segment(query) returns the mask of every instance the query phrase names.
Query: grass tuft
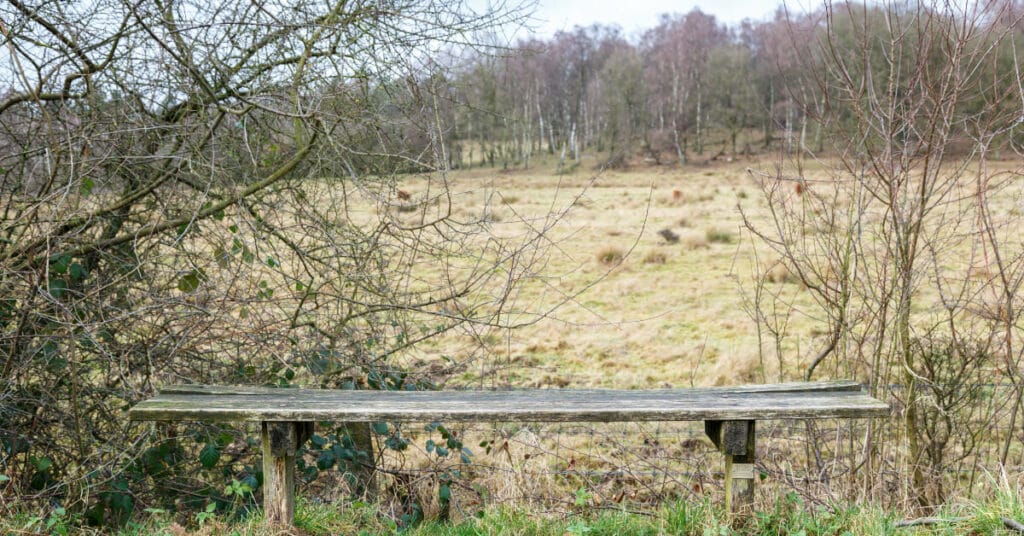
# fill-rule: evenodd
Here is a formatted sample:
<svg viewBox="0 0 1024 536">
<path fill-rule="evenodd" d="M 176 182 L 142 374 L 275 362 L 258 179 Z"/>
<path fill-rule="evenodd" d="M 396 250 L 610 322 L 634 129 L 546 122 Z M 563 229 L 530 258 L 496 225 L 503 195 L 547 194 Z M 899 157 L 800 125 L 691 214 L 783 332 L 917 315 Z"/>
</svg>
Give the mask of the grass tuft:
<svg viewBox="0 0 1024 536">
<path fill-rule="evenodd" d="M 600 249 L 596 257 L 599 263 L 606 265 L 618 265 L 623 261 L 625 254 L 621 248 L 611 246 Z"/>
<path fill-rule="evenodd" d="M 668 258 L 666 253 L 659 251 L 650 251 L 645 255 L 643 259 L 643 263 L 648 264 L 665 264 Z"/>
<path fill-rule="evenodd" d="M 705 236 L 708 242 L 711 243 L 729 244 L 734 241 L 734 237 L 732 233 L 718 228 L 710 228 L 705 231 Z"/>
</svg>

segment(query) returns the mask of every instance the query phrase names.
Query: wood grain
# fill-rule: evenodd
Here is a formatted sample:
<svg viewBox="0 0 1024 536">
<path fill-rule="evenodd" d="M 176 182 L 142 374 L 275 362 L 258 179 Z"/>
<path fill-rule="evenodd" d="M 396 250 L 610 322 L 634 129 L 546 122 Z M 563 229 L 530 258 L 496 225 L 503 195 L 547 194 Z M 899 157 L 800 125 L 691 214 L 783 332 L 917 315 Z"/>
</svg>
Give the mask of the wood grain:
<svg viewBox="0 0 1024 536">
<path fill-rule="evenodd" d="M 888 405 L 861 392 L 858 384 L 851 382 L 815 382 L 817 383 L 761 385 L 715 388 L 636 390 L 554 389 L 494 391 L 420 391 L 416 392 L 291 389 L 247 387 L 177 386 L 166 388 L 158 396 L 140 403 L 129 411 L 132 420 L 271 421 L 344 421 L 348 422 L 403 421 L 447 421 L 575 422 L 799 419 L 876 417 L 889 415 Z"/>
<path fill-rule="evenodd" d="M 721 427 L 720 449 L 725 455 L 726 510 L 741 517 L 746 517 L 753 511 L 756 481 L 754 465 L 756 460 L 756 421 L 724 421 Z"/>
<path fill-rule="evenodd" d="M 267 523 L 272 526 L 277 525 L 291 525 L 294 517 L 295 502 L 294 498 L 295 464 L 296 451 L 299 445 L 299 429 L 302 423 L 290 422 L 266 422 L 262 424 L 263 481 L 264 507 Z"/>
</svg>

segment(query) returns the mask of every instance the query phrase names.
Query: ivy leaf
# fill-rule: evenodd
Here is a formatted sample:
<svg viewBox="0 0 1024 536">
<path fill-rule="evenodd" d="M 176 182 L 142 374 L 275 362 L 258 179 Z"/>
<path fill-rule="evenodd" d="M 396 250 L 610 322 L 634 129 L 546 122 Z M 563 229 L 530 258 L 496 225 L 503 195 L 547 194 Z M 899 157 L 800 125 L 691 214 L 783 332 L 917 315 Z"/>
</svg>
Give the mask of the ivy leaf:
<svg viewBox="0 0 1024 536">
<path fill-rule="evenodd" d="M 122 493 L 116 493 L 109 496 L 111 510 L 126 513 L 132 510 L 133 503 L 132 498 L 130 495 Z"/>
<path fill-rule="evenodd" d="M 439 487 L 438 495 L 440 500 L 443 502 L 447 502 L 451 496 L 451 490 L 449 485 L 445 484 Z"/>
<path fill-rule="evenodd" d="M 217 445 L 223 447 L 228 445 L 234 440 L 234 436 L 229 432 L 226 431 L 219 433 L 215 440 Z"/>
<path fill-rule="evenodd" d="M 49 279 L 47 291 L 55 298 L 59 299 L 68 288 L 67 282 L 63 279 Z"/>
<path fill-rule="evenodd" d="M 82 196 L 87 196 L 91 194 L 95 184 L 93 180 L 89 177 L 84 177 L 81 181 L 80 188 L 80 192 Z"/>
<path fill-rule="evenodd" d="M 52 256 L 50 259 L 50 271 L 59 274 L 63 274 L 67 272 L 72 260 L 71 256 L 67 254 L 58 254 Z"/>
<path fill-rule="evenodd" d="M 317 467 L 321 470 L 325 470 L 329 469 L 335 465 L 336 461 L 336 455 L 330 450 L 321 452 L 317 458 L 316 463 Z"/>
<path fill-rule="evenodd" d="M 73 280 L 81 280 L 85 278 L 88 274 L 87 270 L 79 263 L 72 263 L 69 268 L 71 276 Z"/>
<path fill-rule="evenodd" d="M 47 457 L 42 457 L 40 458 L 33 458 L 32 462 L 37 472 L 42 473 L 47 472 L 52 466 L 52 460 Z"/>
<path fill-rule="evenodd" d="M 188 293 L 195 291 L 199 287 L 201 283 L 207 279 L 205 273 L 202 269 L 195 269 L 180 278 L 177 284 L 177 288 L 182 292 Z"/>
<path fill-rule="evenodd" d="M 208 469 L 214 467 L 219 459 L 220 453 L 214 443 L 210 442 L 200 451 L 199 459 L 202 466 Z"/>
<path fill-rule="evenodd" d="M 387 423 L 383 422 L 373 422 L 372 427 L 373 431 L 379 435 L 387 435 L 388 431 L 388 427 Z"/>
</svg>

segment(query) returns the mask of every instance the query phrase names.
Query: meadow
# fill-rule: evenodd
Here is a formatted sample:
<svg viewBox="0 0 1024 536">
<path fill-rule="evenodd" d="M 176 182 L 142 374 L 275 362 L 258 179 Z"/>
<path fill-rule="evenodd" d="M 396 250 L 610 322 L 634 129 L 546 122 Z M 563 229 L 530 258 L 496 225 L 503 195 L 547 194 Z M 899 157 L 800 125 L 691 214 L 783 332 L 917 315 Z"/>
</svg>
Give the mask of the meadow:
<svg viewBox="0 0 1024 536">
<path fill-rule="evenodd" d="M 801 380 L 828 337 L 829 323 L 818 294 L 811 292 L 788 263 L 749 230 L 775 225 L 769 202 L 810 206 L 805 213 L 844 212 L 852 200 L 829 193 L 829 180 L 836 174 L 834 161 L 802 162 L 800 172 L 771 155 L 687 167 L 635 165 L 626 169 L 600 170 L 587 163 L 569 173 L 554 173 L 551 164 L 505 172 L 482 168 L 452 174 L 458 217 L 485 217 L 496 235 L 514 236 L 525 226 L 565 210 L 562 221 L 547 234 L 553 246 L 543 274 L 526 281 L 514 298 L 520 310 L 544 312 L 521 327 L 476 337 L 440 337 L 416 349 L 409 365 L 428 368 L 439 355 L 462 365 L 444 384 L 448 387 L 642 388 L 700 386 Z M 563 508 L 581 488 L 597 497 L 596 504 L 630 502 L 649 507 L 674 494 L 698 501 L 720 493 L 712 477 L 721 470 L 698 425 L 504 428 L 473 432 L 517 446 L 522 462 L 481 456 L 482 466 L 498 469 L 479 482 L 500 503 Z M 876 423 L 826 423 L 820 429 L 798 423 L 769 423 L 763 430 L 764 505 L 795 489 L 814 509 L 852 502 L 877 501 L 899 515 L 920 513 L 909 479 L 914 470 L 906 458 L 900 368 L 874 369 L 867 363 L 832 358 L 816 372 L 815 379 L 847 377 L 877 384 L 873 388 L 894 405 L 893 420 Z M 950 183 L 957 200 L 930 214 L 925 223 L 931 229 L 929 266 L 916 287 L 912 323 L 924 335 L 948 313 L 950 296 L 959 292 L 973 304 L 953 313 L 964 326 L 1000 320 L 988 308 L 997 297 L 988 258 L 971 215 L 974 187 L 969 169 Z M 944 414 L 960 413 L 950 437 L 973 429 L 990 429 L 990 435 L 967 432 L 973 443 L 942 442 L 949 464 L 938 477 L 952 503 L 1003 493 L 1020 485 L 1019 464 L 1003 467 L 997 461 L 1004 441 L 1011 461 L 1023 454 L 1010 429 L 1011 393 L 999 388 L 1003 372 L 998 363 L 988 362 L 975 371 L 985 375 L 969 381 L 988 381 L 986 394 Z M 989 200 L 996 235 L 1003 244 L 1013 244 L 1014 223 L 1019 217 L 1020 186 L 1010 182 Z M 885 265 L 884 219 L 867 209 L 863 249 L 872 264 Z M 868 450 L 879 456 L 881 469 L 866 480 L 857 476 Z M 816 227 L 802 239 L 829 243 L 841 235 Z M 993 177 L 1013 177 L 1014 160 L 992 163 Z M 412 179 L 396 185 L 413 199 L 423 189 Z M 808 187 L 823 192 L 810 204 Z M 518 483 L 510 474 L 527 473 Z M 943 433 L 933 428 L 929 441 Z M 473 348 L 460 356 L 458 348 Z"/>
<path fill-rule="evenodd" d="M 471 217 L 486 211 L 494 234 L 512 236 L 526 223 L 547 216 L 553 209 L 566 210 L 564 218 L 547 237 L 554 245 L 544 273 L 527 282 L 515 298 L 517 309 L 541 313 L 524 327 L 491 336 L 491 370 L 468 369 L 452 383 L 541 387 L 586 387 L 629 388 L 700 385 L 721 385 L 777 379 L 779 371 L 774 356 L 766 363 L 768 349 L 760 348 L 743 287 L 760 278 L 759 267 L 771 259 L 758 259 L 754 241 L 744 229 L 740 206 L 753 215 L 763 215 L 765 201 L 747 168 L 760 162 L 746 161 L 685 169 L 665 166 L 602 171 L 586 168 L 558 176 L 547 166 L 501 173 L 486 168 L 454 173 L 451 181 L 459 203 L 455 216 Z M 421 359 L 451 351 L 453 341 L 440 338 L 417 350 Z M 799 300 L 800 286 L 775 267 L 775 283 Z M 808 342 L 815 336 L 814 320 L 804 318 L 798 327 Z M 414 180 L 398 185 L 415 197 L 419 190 Z"/>
<path fill-rule="evenodd" d="M 444 178 L 453 221 L 483 221 L 489 232 L 470 239 L 484 243 L 494 236 L 512 241 L 544 228 L 540 259 L 505 302 L 503 322 L 516 328 L 468 327 L 436 336 L 396 356 L 395 365 L 428 377 L 440 388 L 646 388 L 703 386 L 800 380 L 826 335 L 828 325 L 813 294 L 778 256 L 748 230 L 772 224 L 768 195 L 796 204 L 808 194 L 797 181 L 765 181 L 781 163 L 769 156 L 680 167 L 637 164 L 621 169 L 600 169 L 592 156 L 567 173 L 542 160 L 527 169 L 502 170 L 485 167 L 454 171 Z M 728 534 L 734 529 L 720 510 L 722 462 L 698 423 L 482 425 L 452 428 L 471 453 L 467 459 L 432 454 L 423 447 L 438 431 L 426 423 L 401 430 L 411 447 L 403 452 L 380 448 L 379 502 L 352 501 L 344 478 L 336 471 L 300 484 L 299 533 L 444 534 Z M 887 422 L 764 423 L 759 429 L 760 515 L 747 530 L 759 533 L 855 534 L 908 533 L 897 521 L 919 514 L 905 484 L 911 472 L 902 445 L 899 407 Z M 991 464 L 998 446 L 993 443 L 959 465 L 976 464 L 969 476 L 951 476 L 953 500 L 932 514 L 962 520 L 937 525 L 950 533 L 995 531 L 1004 516 L 1019 517 L 1020 471 Z M 435 202 L 437 176 L 406 175 L 382 186 L 346 194 L 350 217 L 372 222 L 390 218 L 413 225 L 429 211 L 446 211 Z M 178 514 L 155 508 L 121 531 L 130 534 L 261 533 L 260 517 L 251 496 L 240 510 L 218 504 L 215 512 L 193 505 Z M 290 282 L 272 283 L 276 266 L 255 266 L 235 283 L 243 288 L 279 291 L 271 304 L 288 310 Z M 30 511 L 11 518 L 4 530 L 45 531 L 81 525 L 60 515 L 33 517 Z M 773 339 L 755 319 L 757 296 L 767 297 L 785 326 L 784 336 Z M 433 285 L 444 277 L 429 261 L 410 267 L 413 284 Z M 1007 187 L 993 203 L 1001 217 L 1013 219 L 1018 191 Z M 951 272 L 966 272 L 973 266 L 967 250 L 954 250 L 942 265 Z M 915 310 L 920 319 L 942 310 L 940 295 L 925 291 Z M 886 439 L 871 447 L 881 466 L 865 480 L 862 455 L 873 434 Z M 219 259 L 216 234 L 195 238 L 194 250 Z M 822 368 L 816 379 L 834 379 L 857 367 L 834 363 Z M 831 161 L 804 165 L 806 177 L 827 177 Z M 487 292 L 464 298 L 465 307 L 488 301 Z M 278 267 L 294 262 L 285 255 L 271 252 Z M 307 191 L 335 188 L 329 180 Z M 319 203 L 328 207 L 334 196 L 324 194 Z M 240 310 L 260 314 L 253 304 Z"/>
</svg>

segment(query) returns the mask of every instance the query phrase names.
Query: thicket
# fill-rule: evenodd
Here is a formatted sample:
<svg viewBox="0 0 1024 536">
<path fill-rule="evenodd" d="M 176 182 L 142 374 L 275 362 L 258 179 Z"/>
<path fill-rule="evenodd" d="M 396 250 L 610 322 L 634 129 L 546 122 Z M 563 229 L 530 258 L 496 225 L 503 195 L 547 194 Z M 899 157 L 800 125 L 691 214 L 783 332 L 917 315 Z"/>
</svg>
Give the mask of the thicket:
<svg viewBox="0 0 1024 536">
<path fill-rule="evenodd" d="M 475 13 L 462 5 L 421 1 L 245 2 L 11 1 L 0 8 L 6 62 L 0 66 L 0 487 L 0 517 L 12 506 L 64 510 L 91 524 L 121 523 L 143 507 L 179 509 L 251 505 L 260 477 L 247 430 L 204 426 L 141 426 L 127 422 L 124 410 L 168 383 L 303 385 L 363 389 L 424 389 L 466 365 L 476 354 L 457 354 L 442 373 L 406 368 L 402 352 L 423 341 L 458 329 L 477 339 L 491 328 L 529 321 L 510 308 L 509 299 L 520 280 L 534 276 L 545 252 L 544 233 L 559 217 L 510 239 L 490 235 L 485 219 L 453 216 L 446 175 L 446 134 L 436 104 L 443 94 L 417 75 L 445 43 L 469 43 L 473 33 L 517 20 L 523 13 L 510 7 Z M 340 432 L 319 437 L 317 469 L 366 459 L 366 437 Z M 396 172 L 429 171 L 415 200 L 394 190 Z M 404 448 L 400 431 L 385 426 L 379 432 L 390 447 Z"/>
<path fill-rule="evenodd" d="M 763 226 L 747 220 L 747 227 L 760 243 L 769 247 L 814 297 L 814 307 L 804 307 L 760 277 L 749 297 L 767 347 L 778 348 L 798 335 L 786 329 L 794 313 L 819 317 L 821 328 L 808 350 L 778 357 L 810 379 L 827 375 L 855 376 L 868 383 L 873 394 L 892 399 L 899 420 L 879 430 L 867 429 L 845 463 L 860 473 L 866 486 L 896 486 L 901 506 L 933 508 L 959 493 L 970 494 L 986 472 L 1014 471 L 1024 463 L 1020 422 L 1022 405 L 1020 287 L 1024 277 L 1024 247 L 1015 231 L 1021 224 L 1018 163 L 994 164 L 1000 155 L 1017 157 L 1024 96 L 1021 86 L 1020 11 L 1017 3 L 985 2 L 968 6 L 950 1 L 931 4 L 893 4 L 873 7 L 844 4 L 826 5 L 819 36 L 796 49 L 806 66 L 795 83 L 812 89 L 802 104 L 833 157 L 816 176 L 807 170 L 814 151 L 802 151 L 782 160 L 775 170 L 753 172 L 770 207 L 771 221 Z"/>
</svg>

